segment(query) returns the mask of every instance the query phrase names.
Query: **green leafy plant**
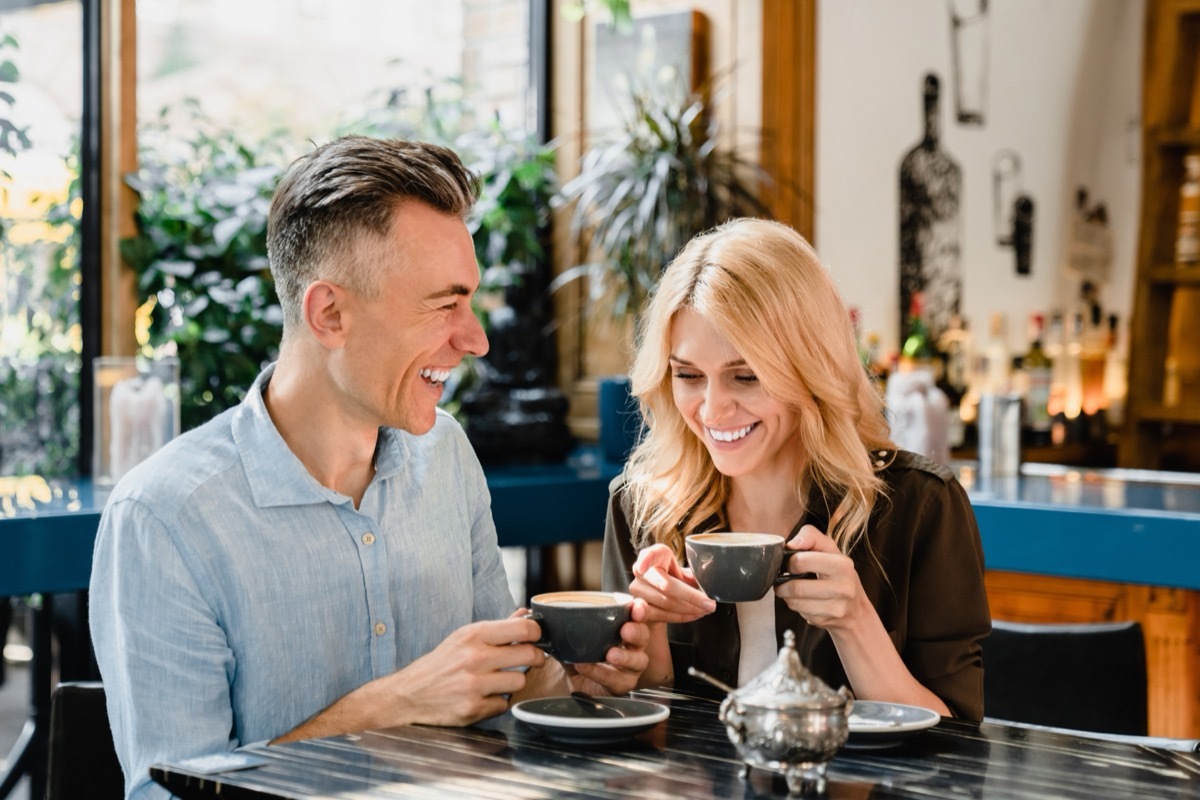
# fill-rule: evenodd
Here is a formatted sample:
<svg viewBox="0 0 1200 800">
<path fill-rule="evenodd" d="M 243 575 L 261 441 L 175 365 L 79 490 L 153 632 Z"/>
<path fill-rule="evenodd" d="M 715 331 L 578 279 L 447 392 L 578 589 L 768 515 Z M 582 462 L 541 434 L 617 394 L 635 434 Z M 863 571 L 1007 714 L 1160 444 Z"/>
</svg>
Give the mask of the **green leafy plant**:
<svg viewBox="0 0 1200 800">
<path fill-rule="evenodd" d="M 6 282 L 0 291 L 5 332 L 0 358 L 0 418 L 6 422 L 0 430 L 0 475 L 75 475 L 79 444 L 80 331 L 79 326 L 79 226 L 80 186 L 77 142 L 63 162 L 70 177 L 65 197 L 56 202 L 32 198 L 42 211 L 35 220 L 0 219 L 0 274 Z M 27 127 L 20 127 L 11 116 L 16 99 L 10 91 L 0 91 L 0 151 L 14 158 L 32 147 Z M 20 46 L 12 35 L 0 33 L 0 84 L 17 84 L 21 73 L 13 58 Z M 0 169 L 0 181 L 8 182 L 12 176 Z"/>
<path fill-rule="evenodd" d="M 24 334 L 14 346 L 7 346 L 0 360 L 0 419 L 6 420 L 0 440 L 0 474 L 58 476 L 77 474 L 80 429 L 79 404 L 81 339 L 79 309 L 81 183 L 77 147 L 64 160 L 71 177 L 65 199 L 47 204 L 41 232 L 37 238 L 0 236 L 0 260 L 8 266 L 13 307 L 3 309 L 11 324 L 18 315 Z"/>
<path fill-rule="evenodd" d="M 238 403 L 263 367 L 277 356 L 283 321 L 266 257 L 266 223 L 272 194 L 286 163 L 285 136 L 277 133 L 252 143 L 242 141 L 234 131 L 210 126 L 193 100 L 182 109 L 190 115 L 191 138 L 179 138 L 169 109 L 141 130 L 140 169 L 126 181 L 138 193 L 137 234 L 121 242 L 121 253 L 138 275 L 139 300 L 155 299 L 150 312 L 150 349 L 179 356 L 181 364 L 182 426 L 188 430 Z"/>
<path fill-rule="evenodd" d="M 620 129 L 585 151 L 580 173 L 563 187 L 560 203 L 574 204 L 570 227 L 583 252 L 593 257 L 561 273 L 552 286 L 556 288 L 587 277 L 592 310 L 622 318 L 638 313 L 665 266 L 691 237 L 737 216 L 768 216 L 768 208 L 759 200 L 759 189 L 768 178 L 760 168 L 720 143 L 714 99 L 705 91 L 688 91 L 677 83 L 655 90 L 631 89 L 630 108 Z"/>
<path fill-rule="evenodd" d="M 0 117 L 0 151 L 13 155 L 30 147 L 31 143 L 28 134 L 28 127 L 18 127 L 8 115 L 15 103 L 14 97 L 10 92 L 0 90 L 0 102 L 9 109 Z M 9 56 L 9 52 L 19 49 L 18 39 L 9 34 L 0 33 L 0 84 L 14 84 L 19 81 L 20 73 L 16 62 Z"/>
</svg>

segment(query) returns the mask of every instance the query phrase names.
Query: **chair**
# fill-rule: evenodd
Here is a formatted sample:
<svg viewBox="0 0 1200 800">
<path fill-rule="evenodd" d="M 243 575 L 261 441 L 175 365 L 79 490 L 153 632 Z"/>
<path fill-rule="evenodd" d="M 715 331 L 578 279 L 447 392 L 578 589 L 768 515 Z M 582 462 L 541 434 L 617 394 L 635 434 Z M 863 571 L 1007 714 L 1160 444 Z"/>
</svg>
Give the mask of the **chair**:
<svg viewBox="0 0 1200 800">
<path fill-rule="evenodd" d="M 104 688 L 100 682 L 67 682 L 58 684 L 52 695 L 46 800 L 77 800 L 85 797 L 94 800 L 121 800 L 124 796 L 124 778 L 115 750 L 108 721 Z"/>
<path fill-rule="evenodd" d="M 994 621 L 992 634 L 983 643 L 984 675 L 984 710 L 989 718 L 1103 733 L 1147 735 L 1147 671 L 1143 630 L 1138 622 L 1066 624 L 1028 624 Z"/>
</svg>

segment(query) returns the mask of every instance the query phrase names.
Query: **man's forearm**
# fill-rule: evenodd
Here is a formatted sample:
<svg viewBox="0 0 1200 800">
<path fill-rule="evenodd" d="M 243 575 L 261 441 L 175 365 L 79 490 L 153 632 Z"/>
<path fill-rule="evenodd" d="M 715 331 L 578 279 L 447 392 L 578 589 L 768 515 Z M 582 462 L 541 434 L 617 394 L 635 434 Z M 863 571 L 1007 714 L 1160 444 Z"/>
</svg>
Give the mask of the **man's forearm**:
<svg viewBox="0 0 1200 800">
<path fill-rule="evenodd" d="M 368 683 L 344 696 L 297 727 L 271 741 L 271 745 L 292 741 L 325 737 L 357 732 L 374 727 L 405 725 L 409 722 L 391 718 L 385 724 L 381 719 L 376 722 L 373 712 L 381 706 L 372 700 L 373 689 L 372 684 Z"/>
</svg>

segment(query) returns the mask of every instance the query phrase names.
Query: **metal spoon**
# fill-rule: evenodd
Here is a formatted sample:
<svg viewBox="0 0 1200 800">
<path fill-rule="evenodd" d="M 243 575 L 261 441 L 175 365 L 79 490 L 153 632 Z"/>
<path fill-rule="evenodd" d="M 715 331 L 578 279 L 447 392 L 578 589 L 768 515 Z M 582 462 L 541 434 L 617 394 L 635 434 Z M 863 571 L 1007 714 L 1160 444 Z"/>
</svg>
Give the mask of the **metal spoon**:
<svg viewBox="0 0 1200 800">
<path fill-rule="evenodd" d="M 581 691 L 572 691 L 571 696 L 592 716 L 610 718 L 622 718 L 626 716 L 622 711 L 612 706 L 607 705 L 597 700 L 588 694 Z"/>
</svg>

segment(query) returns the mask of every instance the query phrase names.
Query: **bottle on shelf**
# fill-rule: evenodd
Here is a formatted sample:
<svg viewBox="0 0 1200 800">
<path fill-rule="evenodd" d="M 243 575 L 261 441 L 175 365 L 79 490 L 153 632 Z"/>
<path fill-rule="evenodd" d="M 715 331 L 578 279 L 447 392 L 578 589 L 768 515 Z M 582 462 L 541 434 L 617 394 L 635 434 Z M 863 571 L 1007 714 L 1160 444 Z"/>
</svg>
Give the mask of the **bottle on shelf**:
<svg viewBox="0 0 1200 800">
<path fill-rule="evenodd" d="M 1200 154 L 1190 153 L 1184 157 L 1185 176 L 1180 188 L 1177 234 L 1175 244 L 1175 261 L 1178 266 L 1195 265 L 1200 259 Z"/>
<path fill-rule="evenodd" d="M 1106 346 L 1108 334 L 1099 302 L 1093 302 L 1089 307 L 1089 313 L 1085 315 L 1083 328 L 1080 334 L 1080 354 L 1081 412 L 1093 421 L 1098 421 L 1105 408 L 1104 379 L 1107 356 Z"/>
<path fill-rule="evenodd" d="M 1052 364 L 1051 381 L 1048 402 L 1048 412 L 1052 418 L 1063 413 L 1065 402 L 1064 361 L 1062 357 L 1064 350 L 1064 333 L 1062 312 L 1056 310 L 1051 312 L 1048 327 L 1043 340 L 1043 347 Z"/>
<path fill-rule="evenodd" d="M 908 333 L 903 342 L 901 350 L 901 370 L 920 368 L 930 370 L 937 378 L 937 371 L 934 366 L 935 353 L 932 338 L 924 316 L 924 292 L 914 292 L 911 296 L 907 327 Z"/>
<path fill-rule="evenodd" d="M 1077 313 L 1072 316 L 1071 324 L 1067 331 L 1062 355 L 1063 363 L 1062 377 L 1064 389 L 1064 401 L 1063 412 L 1068 421 L 1077 420 L 1082 412 L 1083 402 L 1083 391 L 1081 369 L 1082 339 L 1084 328 L 1084 313 Z"/>
<path fill-rule="evenodd" d="M 989 318 L 989 336 L 984 355 L 984 372 L 981 393 L 988 394 L 1001 394 L 1010 390 L 1011 368 L 1011 358 L 1007 338 L 1007 318 L 1003 312 L 994 312 Z"/>
<path fill-rule="evenodd" d="M 959 313 L 951 316 L 949 326 L 937 339 L 937 349 L 944 363 L 944 381 L 960 398 L 967 390 L 970 380 L 971 337 L 965 320 Z"/>
<path fill-rule="evenodd" d="M 937 339 L 938 358 L 943 363 L 942 378 L 937 384 L 946 395 L 949 405 L 948 444 L 951 449 L 962 446 L 965 439 L 965 429 L 962 414 L 962 407 L 967 398 L 971 375 L 970 359 L 971 355 L 970 340 L 966 321 L 958 314 L 953 314 L 947 328 Z"/>
<path fill-rule="evenodd" d="M 1030 318 L 1030 347 L 1022 359 L 1022 370 L 1025 375 L 1025 426 L 1028 443 L 1034 446 L 1044 446 L 1051 443 L 1051 428 L 1052 422 L 1049 410 L 1049 402 L 1052 373 L 1052 363 L 1043 346 L 1044 316 L 1040 313 L 1033 313 Z"/>
<path fill-rule="evenodd" d="M 1106 419 L 1110 428 L 1115 429 L 1122 424 L 1124 417 L 1124 406 L 1127 393 L 1127 366 L 1122 345 L 1118 337 L 1119 319 L 1118 314 L 1109 314 L 1108 319 L 1108 332 L 1104 378 L 1103 382 L 1106 405 Z"/>
</svg>

